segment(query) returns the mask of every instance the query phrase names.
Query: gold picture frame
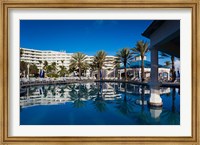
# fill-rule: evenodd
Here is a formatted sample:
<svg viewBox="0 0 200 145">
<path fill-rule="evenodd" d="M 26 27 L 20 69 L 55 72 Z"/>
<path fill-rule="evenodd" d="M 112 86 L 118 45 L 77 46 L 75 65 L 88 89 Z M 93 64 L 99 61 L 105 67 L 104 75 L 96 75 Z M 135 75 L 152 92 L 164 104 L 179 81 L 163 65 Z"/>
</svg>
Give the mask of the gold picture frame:
<svg viewBox="0 0 200 145">
<path fill-rule="evenodd" d="M 1 37 L 0 42 L 1 46 L 0 57 L 1 61 L 0 65 L 1 69 L 0 74 L 0 78 L 1 82 L 0 87 L 1 99 L 0 97 L 1 111 L 1 144 L 25 144 L 29 143 L 36 144 L 47 144 L 51 142 L 53 144 L 71 144 L 75 145 L 80 144 L 94 144 L 92 145 L 101 144 L 166 144 L 191 144 L 196 145 L 200 144 L 200 136 L 199 132 L 200 128 L 199 123 L 200 123 L 199 116 L 198 112 L 200 111 L 200 99 L 197 97 L 200 96 L 200 80 L 197 74 L 200 74 L 200 70 L 197 65 L 200 65 L 200 31 L 198 26 L 200 25 L 199 18 L 200 1 L 198 0 L 153 0 L 150 1 L 146 0 L 129 0 L 125 1 L 121 0 L 112 0 L 108 1 L 104 0 L 80 0 L 78 1 L 70 0 L 18 0 L 4 0 L 0 2 L 1 6 L 1 25 L 0 23 Z M 129 136 L 125 137 L 103 137 L 105 136 L 97 137 L 32 137 L 8 137 L 8 113 L 9 109 L 8 98 L 8 88 L 9 90 L 8 81 L 8 41 L 8 9 L 11 8 L 156 8 L 191 8 L 192 12 L 192 77 L 192 122 L 191 126 L 192 130 L 192 137 L 133 137 Z"/>
</svg>

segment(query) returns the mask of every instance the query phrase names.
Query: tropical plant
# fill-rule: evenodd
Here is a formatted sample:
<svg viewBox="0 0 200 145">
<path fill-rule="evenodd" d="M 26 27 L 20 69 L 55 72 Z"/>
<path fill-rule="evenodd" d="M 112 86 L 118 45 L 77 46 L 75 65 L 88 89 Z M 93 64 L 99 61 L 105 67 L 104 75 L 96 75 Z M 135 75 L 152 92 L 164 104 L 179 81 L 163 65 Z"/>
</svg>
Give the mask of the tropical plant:
<svg viewBox="0 0 200 145">
<path fill-rule="evenodd" d="M 40 63 L 38 64 L 42 64 L 42 61 L 41 60 L 37 61 Z"/>
<path fill-rule="evenodd" d="M 75 70 L 73 69 L 78 69 L 79 71 L 79 77 L 81 80 L 81 69 L 85 67 L 84 66 L 88 63 L 85 62 L 86 58 L 86 55 L 80 52 L 78 52 L 72 55 L 72 59 L 70 60 L 70 64 L 69 68 Z"/>
<path fill-rule="evenodd" d="M 46 70 L 47 70 L 48 63 L 45 59 L 43 66 L 44 64 L 43 69 Z"/>
<path fill-rule="evenodd" d="M 125 48 L 121 49 L 118 53 L 117 51 L 116 58 L 117 56 L 115 63 L 116 65 L 117 63 L 116 67 L 117 66 L 121 63 L 124 65 L 125 79 L 126 81 L 127 79 L 127 68 L 126 70 L 127 66 L 131 60 L 132 59 L 132 55 L 129 48 Z"/>
<path fill-rule="evenodd" d="M 171 60 L 171 64 L 170 62 L 171 66 L 171 71 L 172 77 L 172 81 L 173 83 L 176 79 L 175 67 L 174 62 L 175 57 L 173 55 L 171 56 L 165 53 L 161 52 L 160 55 L 161 57 L 159 58 L 170 58 Z"/>
<path fill-rule="evenodd" d="M 53 69 L 51 65 L 47 65 L 46 68 L 47 74 L 52 72 Z"/>
<path fill-rule="evenodd" d="M 24 75 L 27 75 L 27 63 L 23 61 L 20 61 L 20 71 L 23 75 L 24 72 L 26 73 Z"/>
<path fill-rule="evenodd" d="M 52 64 L 51 64 L 53 72 L 56 73 L 57 68 L 56 67 L 56 62 L 52 62 Z"/>
<path fill-rule="evenodd" d="M 98 51 L 94 57 L 94 61 L 93 61 L 96 66 L 98 70 L 98 80 L 100 80 L 101 72 L 102 68 L 103 68 L 106 57 L 106 55 L 107 55 L 105 51 L 101 50 L 102 51 Z"/>
<path fill-rule="evenodd" d="M 37 66 L 35 64 L 31 64 L 29 69 L 29 73 L 34 75 L 34 76 L 38 75 L 39 70 Z"/>
<path fill-rule="evenodd" d="M 167 67 L 171 66 L 171 62 L 169 61 L 165 61 L 165 66 Z"/>
<path fill-rule="evenodd" d="M 22 49 L 20 49 L 20 56 L 21 58 L 24 52 L 24 50 Z"/>
<path fill-rule="evenodd" d="M 68 73 L 65 66 L 60 66 L 59 65 L 60 69 L 58 72 L 61 77 L 63 77 Z"/>
<path fill-rule="evenodd" d="M 65 60 L 61 60 L 62 66 L 64 62 L 64 61 Z"/>
<path fill-rule="evenodd" d="M 143 83 L 145 79 L 144 68 L 144 57 L 147 52 L 148 52 L 148 48 L 149 44 L 148 42 L 145 42 L 141 40 L 137 42 L 135 47 L 130 50 L 132 50 L 134 54 L 140 54 L 142 62 L 141 67 L 141 73 L 142 81 Z"/>
<path fill-rule="evenodd" d="M 94 59 L 93 62 L 90 64 L 89 65 L 90 71 L 91 69 L 90 73 L 90 77 L 93 77 L 93 72 L 97 70 L 97 66 L 95 64 Z"/>
<path fill-rule="evenodd" d="M 115 58 L 114 62 L 113 62 L 115 70 L 114 71 L 114 75 L 115 73 L 114 77 L 118 76 L 118 70 L 120 67 L 120 60 L 119 62 L 117 58 Z"/>
</svg>

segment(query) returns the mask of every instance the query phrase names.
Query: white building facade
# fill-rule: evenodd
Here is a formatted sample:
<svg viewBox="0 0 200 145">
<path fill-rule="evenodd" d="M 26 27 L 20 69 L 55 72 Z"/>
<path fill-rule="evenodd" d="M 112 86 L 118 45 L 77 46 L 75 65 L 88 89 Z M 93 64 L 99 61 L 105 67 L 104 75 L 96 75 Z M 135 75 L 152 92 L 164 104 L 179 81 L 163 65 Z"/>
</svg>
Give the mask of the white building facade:
<svg viewBox="0 0 200 145">
<path fill-rule="evenodd" d="M 44 68 L 43 67 L 44 62 L 46 61 L 49 63 L 47 64 L 52 64 L 54 61 L 56 64 L 58 70 L 59 68 L 59 66 L 65 66 L 67 70 L 68 68 L 69 70 L 70 61 L 72 57 L 73 53 L 67 53 L 64 51 L 56 51 L 38 50 L 26 48 L 20 48 L 21 52 L 22 51 L 20 59 L 20 61 L 22 61 L 26 62 L 30 64 L 34 64 L 40 69 Z M 115 56 L 106 56 L 105 63 L 103 69 L 107 71 L 108 71 L 108 73 L 114 69 L 114 64 Z M 85 61 L 89 64 L 91 64 L 93 61 L 94 56 L 90 56 L 86 55 L 86 59 Z M 87 75 L 89 75 L 89 72 L 87 72 Z"/>
</svg>

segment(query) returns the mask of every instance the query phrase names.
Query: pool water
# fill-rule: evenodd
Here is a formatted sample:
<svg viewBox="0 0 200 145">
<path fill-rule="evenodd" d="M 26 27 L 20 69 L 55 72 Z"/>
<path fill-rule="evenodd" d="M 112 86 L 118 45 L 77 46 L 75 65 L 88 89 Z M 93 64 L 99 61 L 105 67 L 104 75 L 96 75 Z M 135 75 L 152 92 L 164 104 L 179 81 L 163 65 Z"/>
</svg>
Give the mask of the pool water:
<svg viewBox="0 0 200 145">
<path fill-rule="evenodd" d="M 160 92 L 163 103 L 163 106 L 155 108 L 149 106 L 148 102 L 150 98 L 150 89 L 146 86 L 123 83 L 110 83 L 83 83 L 81 84 L 77 83 L 73 84 L 47 85 L 27 87 L 21 89 L 20 100 L 20 125 L 180 125 L 180 92 L 179 88 L 161 88 Z"/>
</svg>

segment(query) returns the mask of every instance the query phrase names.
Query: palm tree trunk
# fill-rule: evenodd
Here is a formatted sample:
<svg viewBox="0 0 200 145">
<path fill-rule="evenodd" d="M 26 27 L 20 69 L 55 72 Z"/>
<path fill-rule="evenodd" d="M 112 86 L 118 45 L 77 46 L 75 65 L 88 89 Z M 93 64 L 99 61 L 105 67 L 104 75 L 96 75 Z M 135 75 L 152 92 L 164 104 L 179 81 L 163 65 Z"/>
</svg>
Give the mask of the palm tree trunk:
<svg viewBox="0 0 200 145">
<path fill-rule="evenodd" d="M 126 67 L 124 68 L 125 76 L 125 81 L 127 81 L 127 74 Z"/>
<path fill-rule="evenodd" d="M 142 62 L 141 69 L 141 73 L 142 81 L 143 83 L 145 79 L 144 76 L 145 78 L 144 73 L 144 56 L 141 56 Z"/>
<path fill-rule="evenodd" d="M 172 81 L 174 82 L 176 78 L 175 77 L 175 71 L 174 60 L 174 56 L 171 56 L 172 68 Z"/>
<path fill-rule="evenodd" d="M 81 68 L 79 66 L 79 77 L 81 81 Z"/>
<path fill-rule="evenodd" d="M 98 69 L 98 80 L 100 80 L 100 69 Z"/>
</svg>

